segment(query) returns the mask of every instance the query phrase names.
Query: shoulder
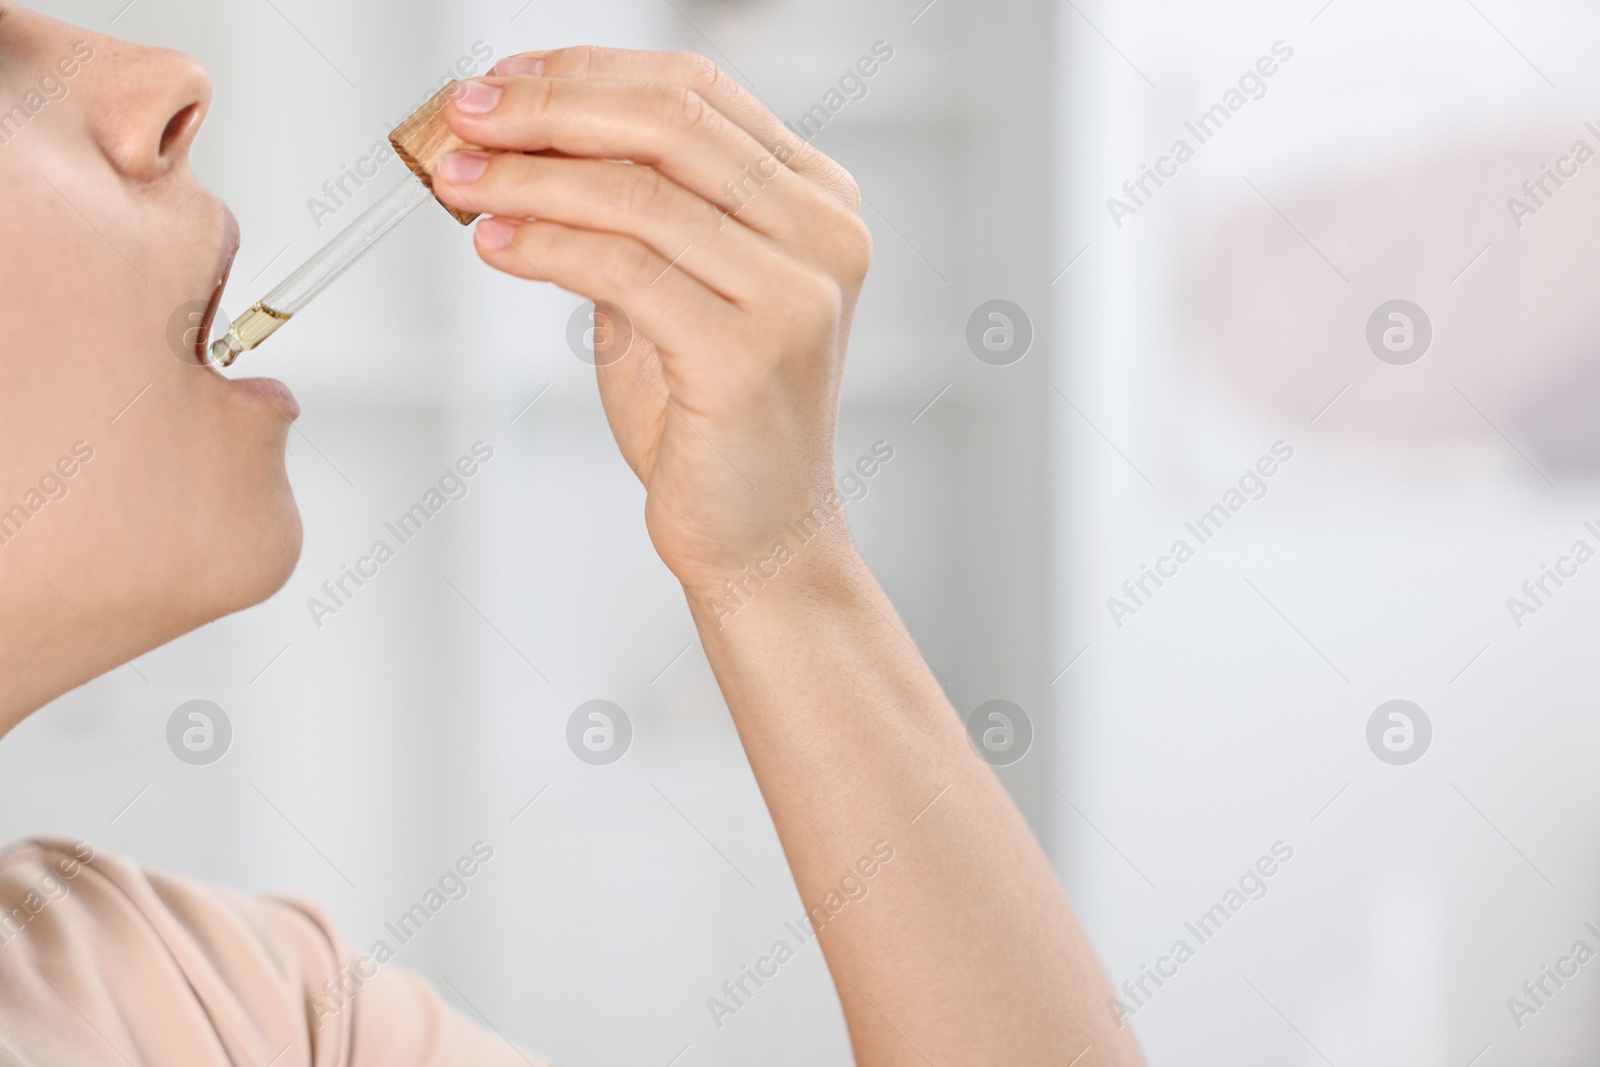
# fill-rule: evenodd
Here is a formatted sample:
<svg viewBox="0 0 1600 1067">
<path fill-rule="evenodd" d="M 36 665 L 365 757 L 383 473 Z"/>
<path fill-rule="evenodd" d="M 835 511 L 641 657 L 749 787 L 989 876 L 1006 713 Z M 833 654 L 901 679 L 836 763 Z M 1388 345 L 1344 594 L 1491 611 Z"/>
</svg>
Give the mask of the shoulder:
<svg viewBox="0 0 1600 1067">
<path fill-rule="evenodd" d="M 294 900 L 251 896 L 143 867 L 124 856 L 100 850 L 88 842 L 35 838 L 0 854 L 0 948 L 40 930 L 73 941 L 86 935 L 115 936 L 117 945 L 159 947 L 183 967 L 212 963 L 234 971 L 243 966 L 287 980 L 308 977 L 338 962 L 338 937 L 331 921 L 314 905 Z M 0 972 L 8 963 L 0 951 Z"/>
<path fill-rule="evenodd" d="M 305 901 L 251 896 L 146 868 L 84 842 L 39 838 L 0 852 L 0 1045 L 22 1064 L 93 1063 L 220 1065 L 247 1062 L 285 1067 L 365 1067 L 376 1064 L 440 1067 L 538 1063 L 467 1023 L 422 978 L 350 953 L 326 913 Z"/>
</svg>

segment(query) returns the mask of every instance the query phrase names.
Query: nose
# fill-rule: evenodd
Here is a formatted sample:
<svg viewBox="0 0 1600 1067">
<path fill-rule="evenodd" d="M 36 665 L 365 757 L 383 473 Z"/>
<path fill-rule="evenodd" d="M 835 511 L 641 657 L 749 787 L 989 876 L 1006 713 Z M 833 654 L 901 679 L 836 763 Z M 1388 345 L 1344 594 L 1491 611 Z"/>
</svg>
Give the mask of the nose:
<svg viewBox="0 0 1600 1067">
<path fill-rule="evenodd" d="M 87 40 L 97 59 L 84 65 L 80 105 L 106 158 L 122 175 L 136 182 L 152 182 L 188 165 L 189 151 L 212 102 L 212 87 L 209 75 L 195 59 L 174 51 L 137 45 L 97 35 L 82 34 L 78 40 Z"/>
</svg>

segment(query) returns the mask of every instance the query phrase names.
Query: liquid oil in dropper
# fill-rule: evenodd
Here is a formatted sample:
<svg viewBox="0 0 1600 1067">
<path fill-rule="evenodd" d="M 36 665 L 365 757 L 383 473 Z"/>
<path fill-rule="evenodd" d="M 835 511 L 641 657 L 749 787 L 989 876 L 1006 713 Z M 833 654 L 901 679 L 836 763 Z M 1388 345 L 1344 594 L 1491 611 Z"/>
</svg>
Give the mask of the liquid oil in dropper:
<svg viewBox="0 0 1600 1067">
<path fill-rule="evenodd" d="M 252 350 L 292 319 L 292 315 L 274 310 L 259 301 L 230 325 L 226 336 L 218 342 L 219 349 L 216 353 L 219 362 L 230 364 L 242 352 Z"/>
</svg>

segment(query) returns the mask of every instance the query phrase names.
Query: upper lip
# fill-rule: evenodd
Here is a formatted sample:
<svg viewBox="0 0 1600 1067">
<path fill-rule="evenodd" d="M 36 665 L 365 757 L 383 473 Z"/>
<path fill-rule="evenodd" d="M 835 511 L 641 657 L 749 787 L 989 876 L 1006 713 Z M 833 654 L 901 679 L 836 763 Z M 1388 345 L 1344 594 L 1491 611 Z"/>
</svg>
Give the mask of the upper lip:
<svg viewBox="0 0 1600 1067">
<path fill-rule="evenodd" d="M 216 284 L 197 332 L 196 353 L 202 365 L 209 365 L 209 340 L 212 325 L 219 309 L 224 290 L 240 245 L 240 227 L 231 209 L 223 206 L 223 241 L 218 263 Z"/>
</svg>

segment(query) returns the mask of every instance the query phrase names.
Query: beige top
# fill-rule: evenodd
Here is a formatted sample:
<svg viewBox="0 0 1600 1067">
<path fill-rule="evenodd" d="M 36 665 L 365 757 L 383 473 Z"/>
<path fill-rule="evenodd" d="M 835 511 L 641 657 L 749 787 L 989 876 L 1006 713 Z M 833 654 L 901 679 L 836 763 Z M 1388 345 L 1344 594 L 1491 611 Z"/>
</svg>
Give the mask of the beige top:
<svg viewBox="0 0 1600 1067">
<path fill-rule="evenodd" d="M 6 1067 L 460 1067 L 547 1067 L 547 1062 L 524 1054 L 447 1005 L 429 984 L 414 974 L 350 953 L 323 912 L 301 901 L 255 898 L 140 868 L 127 859 L 97 852 L 86 844 L 41 839 L 0 854 L 0 1061 Z"/>
</svg>

